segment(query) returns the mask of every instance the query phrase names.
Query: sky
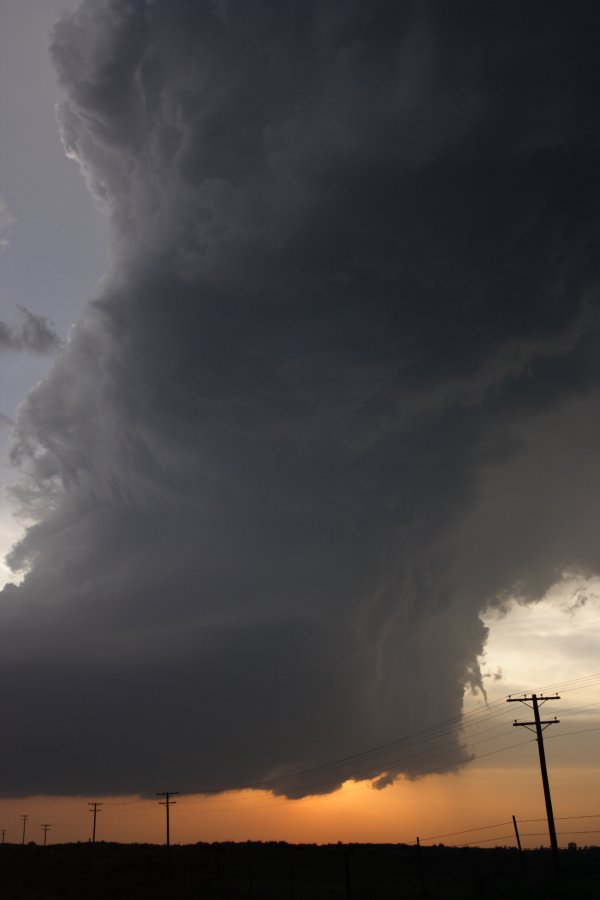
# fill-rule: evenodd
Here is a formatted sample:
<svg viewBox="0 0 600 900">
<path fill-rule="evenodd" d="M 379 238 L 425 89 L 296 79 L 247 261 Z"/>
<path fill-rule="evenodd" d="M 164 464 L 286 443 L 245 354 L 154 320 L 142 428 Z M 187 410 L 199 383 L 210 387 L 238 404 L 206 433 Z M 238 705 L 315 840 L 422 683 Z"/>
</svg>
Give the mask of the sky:
<svg viewBox="0 0 600 900">
<path fill-rule="evenodd" d="M 179 790 L 180 839 L 397 840 L 544 814 L 534 750 L 505 695 L 543 688 L 567 692 L 549 711 L 566 717 L 547 734 L 563 816 L 594 815 L 590 771 L 597 782 L 598 486 L 597 56 L 592 36 L 599 16 L 595 4 L 543 4 L 544 17 L 516 5 L 307 2 L 53 2 L 5 0 L 0 9 L 0 111 L 13 126 L 0 154 L 0 405 L 7 498 L 0 523 L 5 559 L 0 597 L 0 684 L 10 731 L 0 783 L 0 816 L 13 822 L 23 811 L 55 824 L 53 838 L 77 839 L 89 824 L 85 800 L 104 797 L 103 820 L 118 839 L 161 839 L 156 790 Z"/>
<path fill-rule="evenodd" d="M 64 95 L 58 87 L 48 50 L 49 32 L 63 9 L 76 7 L 77 3 L 58 0 L 4 0 L 0 5 L 0 108 L 5 125 L 0 153 L 0 358 L 0 440 L 3 447 L 0 474 L 2 487 L 15 479 L 6 459 L 10 428 L 18 406 L 29 390 L 46 374 L 55 357 L 58 342 L 63 341 L 106 267 L 106 220 L 91 201 L 82 179 L 75 176 L 73 162 L 65 157 L 56 121 L 55 106 Z M 3 558 L 20 533 L 6 501 L 0 507 L 0 545 Z M 19 342 L 27 318 L 23 308 L 48 327 L 40 333 L 58 340 Z M 0 564 L 0 584 L 14 577 L 1 559 Z M 6 327 L 14 340 L 3 339 Z"/>
</svg>

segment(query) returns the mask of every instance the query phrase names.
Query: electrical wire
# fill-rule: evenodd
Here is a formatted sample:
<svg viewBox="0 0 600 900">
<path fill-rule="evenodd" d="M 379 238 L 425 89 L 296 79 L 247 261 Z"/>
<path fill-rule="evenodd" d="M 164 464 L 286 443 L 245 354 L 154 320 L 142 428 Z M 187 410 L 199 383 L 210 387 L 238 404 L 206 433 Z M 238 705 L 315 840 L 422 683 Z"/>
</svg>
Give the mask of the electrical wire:
<svg viewBox="0 0 600 900">
<path fill-rule="evenodd" d="M 460 714 L 390 741 L 325 763 L 281 775 L 244 784 L 215 788 L 203 788 L 194 792 L 208 796 L 247 790 L 271 790 L 284 787 L 288 782 L 308 779 L 311 787 L 342 780 L 347 769 L 352 767 L 351 777 L 371 772 L 386 757 L 394 757 L 386 763 L 389 769 L 394 769 L 416 760 L 439 756 L 445 748 L 455 744 L 455 740 L 432 747 L 428 753 L 417 753 L 406 756 L 407 750 L 438 741 L 459 731 L 465 733 L 469 729 L 475 732 L 472 736 L 478 738 L 479 734 L 502 729 L 502 724 L 481 730 L 481 725 L 497 717 L 509 718 L 501 706 L 508 697 L 501 697 L 491 703 L 484 703 L 468 713 Z M 561 690 L 565 692 L 584 689 L 599 683 L 600 672 L 544 686 L 536 690 Z M 122 801 L 104 801 L 106 806 L 138 806 L 147 802 L 141 798 Z M 458 766 L 463 760 L 458 760 L 442 768 Z M 470 739 L 470 746 L 476 746 L 483 741 Z M 563 733 L 547 737 L 565 736 L 582 731 Z M 360 769 L 356 770 L 356 764 L 361 765 Z"/>
<path fill-rule="evenodd" d="M 545 736 L 545 740 L 579 734 L 588 733 L 600 730 L 600 726 L 584 729 L 565 732 L 561 732 L 554 734 L 550 734 Z"/>
<path fill-rule="evenodd" d="M 384 750 L 391 752 L 403 744 L 404 748 L 439 738 L 452 731 L 458 722 L 461 729 L 472 727 L 489 714 L 490 709 L 504 702 L 508 697 L 502 697 L 490 704 L 485 704 L 466 714 L 457 716 L 381 745 L 313 767 L 241 786 L 237 789 L 252 789 L 261 788 L 265 789 L 318 772 L 326 771 L 334 771 L 345 764 L 351 764 L 356 761 L 372 761 L 382 755 Z M 537 690 L 576 690 L 600 684 L 600 672 L 563 682 L 554 683 Z M 229 788 L 201 790 L 197 793 L 209 794 L 227 792 L 237 788 Z M 499 711 L 496 716 L 504 715 Z"/>
<path fill-rule="evenodd" d="M 383 755 L 402 750 L 443 737 L 454 732 L 459 722 L 462 728 L 471 727 L 487 714 L 489 707 L 483 706 L 464 716 L 456 716 L 444 721 L 385 743 L 348 756 L 339 758 L 322 764 L 282 775 L 241 785 L 216 788 L 199 789 L 197 793 L 208 795 L 229 792 L 237 790 L 262 789 L 270 789 L 284 783 L 318 773 L 330 773 L 358 762 L 373 761 Z M 497 700 L 493 705 L 499 704 L 503 700 Z M 479 715 L 479 719 L 473 718 Z"/>
<path fill-rule="evenodd" d="M 238 786 L 203 789 L 194 792 L 208 797 L 225 793 L 255 790 L 273 791 L 279 787 L 284 794 L 286 781 L 309 781 L 303 786 L 313 789 L 349 778 L 356 780 L 363 776 L 371 779 L 386 774 L 386 770 L 393 771 L 406 766 L 410 763 L 428 760 L 446 753 L 465 753 L 466 747 L 456 747 L 456 732 L 460 730 L 468 739 L 468 747 L 474 747 L 498 737 L 480 739 L 480 735 L 501 730 L 504 723 L 485 728 L 480 727 L 497 718 L 510 718 L 503 702 L 509 697 L 501 697 L 491 703 L 482 704 L 469 712 L 455 716 L 359 752 L 311 767 Z M 600 683 L 600 672 L 544 686 L 536 691 L 555 690 L 564 693 L 588 688 Z M 414 777 L 433 773 L 458 766 L 462 763 L 496 754 L 532 742 L 527 740 L 481 754 L 472 754 L 468 760 L 461 758 L 437 767 L 428 767 L 419 772 L 410 772 Z M 150 801 L 140 797 L 121 801 L 102 801 L 106 807 L 143 806 Z M 600 727 L 548 735 L 547 738 L 560 737 L 600 730 Z M 235 807 L 235 811 L 285 805 L 273 803 L 254 807 Z M 564 715 L 595 705 L 575 707 L 562 711 Z M 418 748 L 423 748 L 407 756 L 407 751 Z M 391 757 L 384 766 L 380 765 L 385 757 Z M 443 739 L 451 736 L 452 740 L 440 743 Z M 426 744 L 438 743 L 425 750 Z M 350 767 L 351 773 L 344 772 Z"/>
<path fill-rule="evenodd" d="M 438 834 L 428 837 L 420 838 L 420 842 L 433 840 L 446 837 L 456 836 L 464 834 L 486 830 L 492 828 L 500 827 L 511 824 L 509 820 L 504 822 L 496 823 L 488 825 L 480 826 L 453 832 L 450 833 Z"/>
<path fill-rule="evenodd" d="M 312 799 L 308 796 L 292 801 L 288 799 L 280 802 L 275 802 L 254 807 L 207 807 L 202 804 L 186 804 L 186 806 L 207 809 L 211 811 L 242 812 L 255 809 L 272 808 L 279 806 L 287 806 L 291 802 L 296 803 Z M 462 761 L 454 761 L 440 766 L 427 768 L 411 774 L 414 777 L 422 777 L 444 771 L 450 768 L 456 768 Z M 534 739 L 517 742 L 482 754 L 474 755 L 471 760 L 484 758 L 501 753 L 526 744 L 533 743 Z M 372 790 L 372 784 L 365 786 L 359 786 L 347 790 L 344 795 L 352 793 L 361 790 Z"/>
</svg>

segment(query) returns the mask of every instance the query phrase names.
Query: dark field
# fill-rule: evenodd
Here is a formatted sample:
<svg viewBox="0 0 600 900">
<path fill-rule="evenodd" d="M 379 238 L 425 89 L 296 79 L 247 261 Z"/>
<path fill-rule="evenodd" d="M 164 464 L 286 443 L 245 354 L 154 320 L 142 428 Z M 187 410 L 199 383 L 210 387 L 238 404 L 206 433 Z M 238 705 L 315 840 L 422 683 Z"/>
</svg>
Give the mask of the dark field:
<svg viewBox="0 0 600 900">
<path fill-rule="evenodd" d="M 423 884 L 415 847 L 400 845 L 292 845 L 272 843 L 225 844 L 204 844 L 172 847 L 168 855 L 165 847 L 150 845 L 97 844 L 0 846 L 0 899 L 21 900 L 105 898 L 135 900 L 206 898 L 251 898 L 255 900 L 377 900 L 421 898 L 549 898 L 598 898 L 600 894 L 600 848 L 561 851 L 562 886 L 557 886 L 553 880 L 550 853 L 546 850 L 526 851 L 524 857 L 528 876 L 525 882 L 516 849 L 449 848 L 442 845 L 421 849 Z"/>
</svg>

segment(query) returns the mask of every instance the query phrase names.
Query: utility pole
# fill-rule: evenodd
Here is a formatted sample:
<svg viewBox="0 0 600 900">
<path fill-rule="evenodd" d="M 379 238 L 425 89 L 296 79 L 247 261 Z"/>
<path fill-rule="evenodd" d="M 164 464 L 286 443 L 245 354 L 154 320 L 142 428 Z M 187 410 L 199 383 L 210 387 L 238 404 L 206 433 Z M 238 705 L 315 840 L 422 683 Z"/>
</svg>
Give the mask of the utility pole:
<svg viewBox="0 0 600 900">
<path fill-rule="evenodd" d="M 0 832 L 2 836 L 2 844 L 6 843 L 5 842 L 5 835 L 7 831 L 7 829 L 5 828 L 0 828 Z"/>
<path fill-rule="evenodd" d="M 41 827 L 44 832 L 44 838 L 43 845 L 46 846 L 47 842 L 47 831 L 52 827 L 51 824 L 42 824 Z"/>
<path fill-rule="evenodd" d="M 165 801 L 159 801 L 159 805 L 164 805 L 166 809 L 166 844 L 168 850 L 170 846 L 170 806 L 176 803 L 176 801 L 170 800 L 170 797 L 179 794 L 179 792 L 172 792 L 166 791 L 164 792 L 157 792 L 157 796 L 165 797 Z"/>
<path fill-rule="evenodd" d="M 26 823 L 29 817 L 29 815 L 21 815 L 21 818 L 23 822 L 22 839 L 22 843 L 24 846 L 25 842 Z"/>
<path fill-rule="evenodd" d="M 543 739 L 543 730 L 552 724 L 556 724 L 560 721 L 555 717 L 551 720 L 541 720 L 540 716 L 539 707 L 549 700 L 559 700 L 560 696 L 556 695 L 548 696 L 538 696 L 534 693 L 529 697 L 515 698 L 509 697 L 507 702 L 518 702 L 523 703 L 533 709 L 534 715 L 534 722 L 514 722 L 513 727 L 525 727 L 531 731 L 535 731 L 539 754 L 540 766 L 546 809 L 548 825 L 556 879 L 560 882 L 560 872 L 558 846 L 554 820 L 546 762 Z"/>
<path fill-rule="evenodd" d="M 102 811 L 99 809 L 104 803 L 95 801 L 88 801 L 89 811 L 93 813 L 93 820 L 92 841 L 93 845 L 95 843 L 96 833 L 96 821 L 97 813 Z"/>
</svg>

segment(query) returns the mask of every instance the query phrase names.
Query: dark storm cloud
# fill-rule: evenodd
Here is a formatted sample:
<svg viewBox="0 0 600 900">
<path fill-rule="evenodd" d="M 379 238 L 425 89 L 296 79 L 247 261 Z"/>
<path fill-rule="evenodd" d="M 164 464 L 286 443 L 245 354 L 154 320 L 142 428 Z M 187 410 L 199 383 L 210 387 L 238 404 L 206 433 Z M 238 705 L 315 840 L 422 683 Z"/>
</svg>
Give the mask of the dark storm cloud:
<svg viewBox="0 0 600 900">
<path fill-rule="evenodd" d="M 61 342 L 51 322 L 44 316 L 35 314 L 23 307 L 19 307 L 22 321 L 19 326 L 12 326 L 0 320 L 0 352 L 5 350 L 18 351 L 27 351 L 39 354 L 44 354 L 57 351 L 61 347 Z"/>
<path fill-rule="evenodd" d="M 113 268 L 48 376 L 21 407 L 11 452 L 25 476 L 14 491 L 34 522 L 9 559 L 27 578 L 4 592 L 1 663 L 5 716 L 13 724 L 0 783 L 3 793 L 151 791 L 175 778 L 181 791 L 242 785 L 340 757 L 460 713 L 464 685 L 482 683 L 477 663 L 486 635 L 478 614 L 511 592 L 534 599 L 566 568 L 598 571 L 598 242 L 597 7 L 593 4 L 518 4 L 358 2 L 88 2 L 58 26 L 52 53 L 69 98 L 61 113 L 64 144 L 113 218 Z M 390 777 L 422 770 L 423 762 L 393 760 L 367 771 L 357 762 L 345 774 Z M 341 780 L 335 773 L 317 784 L 300 781 L 277 788 L 290 794 L 330 789 Z M 457 731 L 451 761 L 467 758 Z"/>
</svg>

